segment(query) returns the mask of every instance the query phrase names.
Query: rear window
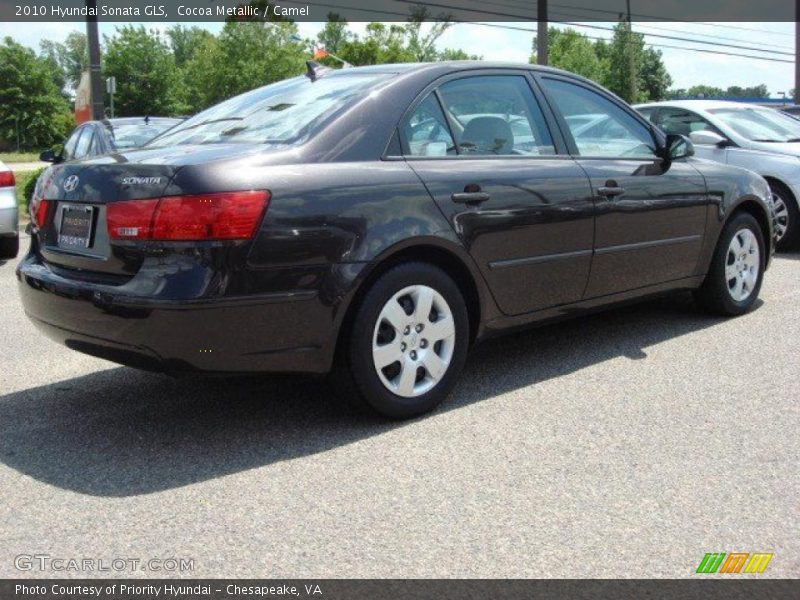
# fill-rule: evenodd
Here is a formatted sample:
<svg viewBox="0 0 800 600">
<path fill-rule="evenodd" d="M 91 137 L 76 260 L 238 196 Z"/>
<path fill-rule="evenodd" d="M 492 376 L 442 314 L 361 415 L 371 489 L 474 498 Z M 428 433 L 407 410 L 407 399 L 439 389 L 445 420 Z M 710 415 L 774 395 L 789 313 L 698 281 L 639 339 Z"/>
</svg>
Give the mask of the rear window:
<svg viewBox="0 0 800 600">
<path fill-rule="evenodd" d="M 151 146 L 161 147 L 185 144 L 241 143 L 294 143 L 307 138 L 333 117 L 362 98 L 368 91 L 389 78 L 389 74 L 336 74 L 325 75 L 313 82 L 304 76 L 283 81 L 246 93 L 223 102 L 196 115 L 152 142 Z"/>
<path fill-rule="evenodd" d="M 176 122 L 152 122 L 148 124 L 136 124 L 120 125 L 113 127 L 112 132 L 115 147 L 119 149 L 136 148 L 142 146 L 152 139 L 173 126 Z"/>
</svg>

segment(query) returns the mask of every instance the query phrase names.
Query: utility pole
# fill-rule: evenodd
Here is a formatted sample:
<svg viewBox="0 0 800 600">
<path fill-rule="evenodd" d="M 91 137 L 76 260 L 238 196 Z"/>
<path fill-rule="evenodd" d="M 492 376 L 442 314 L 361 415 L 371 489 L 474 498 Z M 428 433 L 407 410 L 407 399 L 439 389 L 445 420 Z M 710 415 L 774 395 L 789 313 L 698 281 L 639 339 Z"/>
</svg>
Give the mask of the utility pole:
<svg viewBox="0 0 800 600">
<path fill-rule="evenodd" d="M 548 65 L 548 19 L 547 0 L 537 0 L 537 65 Z M 796 0 L 799 4 L 800 0 Z"/>
<path fill-rule="evenodd" d="M 87 28 L 87 41 L 89 54 L 90 72 L 92 115 L 92 120 L 102 120 L 104 116 L 103 88 L 101 77 L 101 64 L 98 27 L 97 18 L 97 4 L 96 0 L 85 0 L 85 4 L 87 9 L 87 16 L 86 20 Z"/>
<path fill-rule="evenodd" d="M 794 100 L 795 104 L 800 104 L 800 0 L 795 0 L 795 79 Z"/>
<path fill-rule="evenodd" d="M 629 65 L 629 103 L 636 103 L 637 88 L 636 83 L 636 74 L 634 49 L 633 40 L 632 22 L 631 17 L 630 0 L 626 0 L 627 14 L 627 23 L 628 29 L 627 34 L 627 38 Z M 795 1 L 800 2 L 800 0 Z"/>
</svg>

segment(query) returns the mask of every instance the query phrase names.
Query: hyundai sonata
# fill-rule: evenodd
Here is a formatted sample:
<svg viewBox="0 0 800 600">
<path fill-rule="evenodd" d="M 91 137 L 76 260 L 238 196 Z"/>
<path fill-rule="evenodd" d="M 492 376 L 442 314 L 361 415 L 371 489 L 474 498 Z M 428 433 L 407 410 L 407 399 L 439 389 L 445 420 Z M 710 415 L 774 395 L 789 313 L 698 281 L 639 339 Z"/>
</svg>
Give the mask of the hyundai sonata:
<svg viewBox="0 0 800 600">
<path fill-rule="evenodd" d="M 241 373 L 287 371 L 335 375 L 334 381 L 349 399 L 391 418 L 411 417 L 434 408 L 453 388 L 471 345 L 488 335 L 670 290 L 693 290 L 702 306 L 724 315 L 741 315 L 754 305 L 775 244 L 769 187 L 763 178 L 742 169 L 694 160 L 689 139 L 665 135 L 618 98 L 588 80 L 560 71 L 527 65 L 457 62 L 326 70 L 310 62 L 308 75 L 273 84 L 230 99 L 193 117 L 142 148 L 53 166 L 41 177 L 31 208 L 34 226 L 30 250 L 17 269 L 25 312 L 45 333 L 73 349 L 131 366 L 170 372 Z"/>
</svg>

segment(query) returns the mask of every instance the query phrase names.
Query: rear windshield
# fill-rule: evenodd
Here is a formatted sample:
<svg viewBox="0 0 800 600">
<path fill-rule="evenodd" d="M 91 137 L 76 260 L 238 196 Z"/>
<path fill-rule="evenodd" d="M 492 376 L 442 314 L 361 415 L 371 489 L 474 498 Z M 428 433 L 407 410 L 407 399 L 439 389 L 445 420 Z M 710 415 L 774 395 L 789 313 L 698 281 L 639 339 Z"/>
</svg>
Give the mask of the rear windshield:
<svg viewBox="0 0 800 600">
<path fill-rule="evenodd" d="M 149 146 L 160 147 L 188 144 L 238 143 L 291 143 L 301 141 L 311 135 L 328 120 L 364 96 L 367 90 L 388 79 L 390 74 L 330 74 L 313 81 L 304 76 L 282 81 L 235 97 L 199 113 L 152 142 Z"/>
<path fill-rule="evenodd" d="M 152 139 L 175 125 L 178 121 L 165 122 L 161 121 L 152 121 L 148 124 L 126 124 L 113 127 L 112 132 L 115 147 L 118 149 L 136 148 L 142 146 Z"/>
</svg>

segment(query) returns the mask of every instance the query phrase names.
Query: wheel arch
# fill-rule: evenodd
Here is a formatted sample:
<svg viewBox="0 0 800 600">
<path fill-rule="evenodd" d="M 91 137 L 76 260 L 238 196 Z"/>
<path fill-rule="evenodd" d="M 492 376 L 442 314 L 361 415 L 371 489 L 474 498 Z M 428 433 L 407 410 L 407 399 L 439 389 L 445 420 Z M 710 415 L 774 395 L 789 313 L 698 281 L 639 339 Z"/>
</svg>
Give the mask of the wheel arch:
<svg viewBox="0 0 800 600">
<path fill-rule="evenodd" d="M 787 183 L 780 177 L 772 175 L 763 175 L 764 179 L 772 186 L 774 184 L 782 188 L 784 192 L 788 194 L 790 200 L 794 201 L 796 205 L 800 206 L 798 202 L 798 198 L 793 191 L 791 186 Z"/>
<path fill-rule="evenodd" d="M 464 250 L 460 248 L 452 248 L 453 244 L 438 238 L 425 238 L 406 241 L 386 250 L 373 260 L 368 267 L 363 270 L 348 303 L 338 329 L 335 352 L 338 353 L 345 337 L 343 333 L 351 326 L 357 310 L 370 287 L 378 278 L 394 266 L 407 262 L 424 262 L 441 268 L 455 281 L 464 296 L 469 317 L 471 345 L 480 334 L 481 326 L 488 308 L 486 304 L 488 295 L 484 282 Z"/>
<path fill-rule="evenodd" d="M 737 212 L 745 212 L 753 216 L 758 223 L 762 233 L 765 244 L 769 245 L 772 238 L 772 228 L 769 215 L 767 211 L 759 201 L 753 198 L 748 197 L 739 202 L 735 206 L 726 219 L 726 224 Z"/>
</svg>

